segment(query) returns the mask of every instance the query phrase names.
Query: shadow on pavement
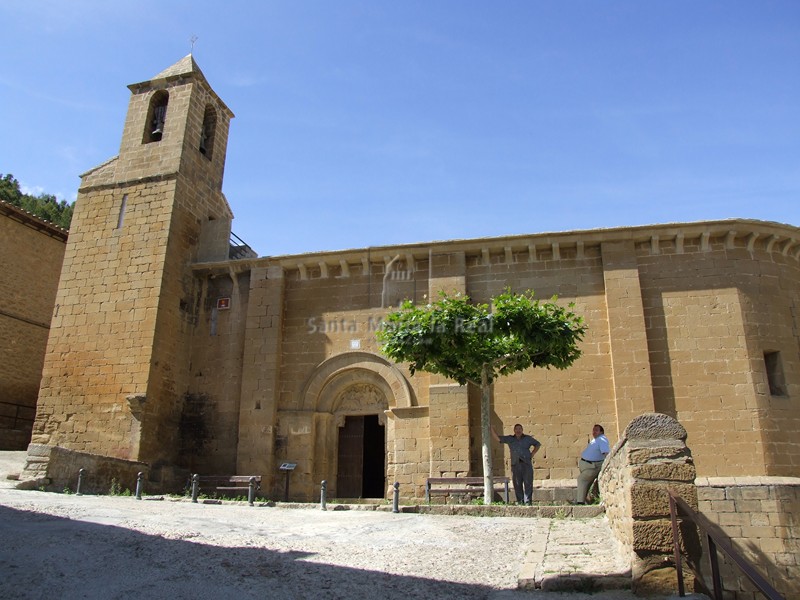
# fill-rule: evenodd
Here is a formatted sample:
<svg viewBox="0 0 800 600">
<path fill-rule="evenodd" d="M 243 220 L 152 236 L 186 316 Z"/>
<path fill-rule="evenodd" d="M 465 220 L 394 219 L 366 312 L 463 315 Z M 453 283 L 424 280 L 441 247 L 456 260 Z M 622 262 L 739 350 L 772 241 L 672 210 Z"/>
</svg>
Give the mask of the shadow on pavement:
<svg viewBox="0 0 800 600">
<path fill-rule="evenodd" d="M 223 599 L 228 598 L 290 599 L 296 598 L 486 598 L 494 589 L 485 586 L 461 584 L 308 562 L 314 554 L 295 552 L 284 552 L 252 547 L 223 547 L 141 533 L 116 526 L 91 523 L 0 506 L 0 598 L 32 599 L 119 598 Z"/>
</svg>

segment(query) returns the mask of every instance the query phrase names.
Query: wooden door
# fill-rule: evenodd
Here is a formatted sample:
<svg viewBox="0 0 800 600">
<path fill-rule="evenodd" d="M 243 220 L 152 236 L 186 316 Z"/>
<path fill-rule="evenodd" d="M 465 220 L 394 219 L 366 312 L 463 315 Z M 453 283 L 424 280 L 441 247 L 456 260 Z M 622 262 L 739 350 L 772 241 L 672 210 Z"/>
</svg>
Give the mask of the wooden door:
<svg viewBox="0 0 800 600">
<path fill-rule="evenodd" d="M 339 441 L 336 498 L 358 498 L 362 497 L 363 478 L 364 416 L 347 416 L 344 427 L 339 429 Z"/>
</svg>

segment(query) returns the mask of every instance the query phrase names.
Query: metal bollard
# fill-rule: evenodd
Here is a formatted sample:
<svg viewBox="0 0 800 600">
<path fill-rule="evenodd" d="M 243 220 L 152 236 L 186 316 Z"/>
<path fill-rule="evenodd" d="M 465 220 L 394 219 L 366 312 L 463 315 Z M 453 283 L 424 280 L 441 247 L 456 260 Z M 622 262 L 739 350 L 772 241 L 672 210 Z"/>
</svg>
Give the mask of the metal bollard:
<svg viewBox="0 0 800 600">
<path fill-rule="evenodd" d="M 248 494 L 248 500 L 249 506 L 254 506 L 255 491 L 256 485 L 256 477 L 250 477 L 249 481 Z"/>
<path fill-rule="evenodd" d="M 394 489 L 393 494 L 393 508 L 392 513 L 399 513 L 399 489 L 400 485 L 399 482 L 395 482 L 393 486 Z"/>
<path fill-rule="evenodd" d="M 137 475 L 136 486 L 136 491 L 135 496 L 137 500 L 142 500 L 142 489 L 143 473 L 139 472 Z"/>
<path fill-rule="evenodd" d="M 323 479 L 321 483 L 320 498 L 320 506 L 321 510 L 325 511 L 327 510 L 326 506 L 327 486 L 327 481 Z"/>
<path fill-rule="evenodd" d="M 197 504 L 199 492 L 199 475 L 195 473 L 192 477 L 192 502 Z"/>
<path fill-rule="evenodd" d="M 76 490 L 76 495 L 78 496 L 82 495 L 81 490 L 82 481 L 84 476 L 85 470 L 86 469 L 80 468 L 78 474 L 78 478 Z"/>
</svg>

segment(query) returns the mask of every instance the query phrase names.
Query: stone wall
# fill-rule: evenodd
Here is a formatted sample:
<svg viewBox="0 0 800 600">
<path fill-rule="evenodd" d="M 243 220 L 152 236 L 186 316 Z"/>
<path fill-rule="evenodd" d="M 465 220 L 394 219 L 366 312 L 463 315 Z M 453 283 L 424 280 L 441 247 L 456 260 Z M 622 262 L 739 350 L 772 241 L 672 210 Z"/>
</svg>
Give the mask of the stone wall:
<svg viewBox="0 0 800 600">
<path fill-rule="evenodd" d="M 638 417 L 632 421 L 606 461 L 599 478 L 601 493 L 606 506 L 606 512 L 615 537 L 632 559 L 633 590 L 641 594 L 656 592 L 671 593 L 677 589 L 667 488 L 673 489 L 693 508 L 715 523 L 732 539 L 734 546 L 785 598 L 795 598 L 800 592 L 800 537 L 797 516 L 800 512 L 800 478 L 773 477 L 696 478 L 691 450 L 685 445 L 686 431 L 678 422 L 663 414 L 654 413 Z M 721 551 L 719 557 L 725 598 L 733 600 L 755 600 L 762 596 Z M 680 526 L 682 548 L 703 574 L 706 583 L 711 585 L 709 552 L 705 539 L 687 519 Z M 684 565 L 684 577 L 688 590 L 692 589 L 693 576 Z"/>
<path fill-rule="evenodd" d="M 24 477 L 16 487 L 20 489 L 39 489 L 50 492 L 76 491 L 80 469 L 84 469 L 80 491 L 89 494 L 108 494 L 115 483 L 121 493 L 127 490 L 135 492 L 138 472 L 142 472 L 144 481 L 148 481 L 152 473 L 146 464 L 44 445 L 32 444 L 28 448 L 27 462 L 23 473 Z M 152 482 L 152 488 L 162 491 L 161 482 Z M 144 484 L 144 493 L 149 488 Z"/>
<path fill-rule="evenodd" d="M 691 454 L 685 443 L 686 431 L 678 422 L 665 414 L 649 413 L 633 419 L 605 462 L 599 477 L 601 495 L 605 503 L 608 519 L 616 539 L 631 558 L 633 592 L 643 595 L 654 593 L 673 593 L 678 587 L 673 551 L 673 539 L 667 488 L 674 489 L 692 508 L 697 509 L 697 492 L 694 484 L 695 470 Z M 699 546 L 696 531 L 690 524 L 683 524 L 680 531 L 682 547 L 696 559 L 699 555 Z M 689 583 L 691 579 L 688 570 L 684 575 Z"/>
<path fill-rule="evenodd" d="M 733 541 L 744 557 L 750 560 L 775 588 L 787 598 L 800 598 L 800 478 L 778 477 L 733 477 L 729 478 L 697 478 L 699 508 L 704 515 L 719 526 Z M 756 600 L 762 597 L 747 579 L 720 553 L 720 560 L 723 588 L 726 592 L 725 597 L 740 600 Z"/>
<path fill-rule="evenodd" d="M 48 336 L 68 232 L 0 200 L 0 341 L 0 446 L 0 450 L 24 450 L 30 441 Z"/>
<path fill-rule="evenodd" d="M 405 297 L 421 303 L 441 290 L 467 293 L 474 301 L 485 302 L 507 287 L 519 291 L 532 288 L 541 299 L 557 295 L 563 304 L 572 302 L 589 327 L 581 346 L 583 355 L 566 371 L 533 369 L 496 380 L 493 391 L 494 427 L 507 432 L 518 421 L 544 445 L 536 459 L 535 476 L 543 497 L 577 475 L 576 460 L 594 423 L 602 424 L 612 442 L 634 415 L 657 411 L 681 420 L 692 437 L 695 467 L 700 475 L 787 474 L 797 467 L 799 445 L 790 439 L 800 428 L 799 364 L 791 350 L 799 324 L 791 302 L 800 287 L 795 228 L 745 221 L 732 221 L 446 242 L 256 259 L 247 264 L 255 272 L 276 274 L 252 280 L 251 296 L 260 304 L 249 309 L 242 381 L 242 434 L 238 449 L 239 461 L 269 463 L 281 436 L 274 437 L 284 411 L 313 410 L 315 400 L 301 397 L 302 386 L 325 361 L 354 351 L 379 354 L 373 331 L 390 306 Z M 412 391 L 413 406 L 428 407 L 427 422 L 415 425 L 425 438 L 415 438 L 414 447 L 427 446 L 432 463 L 416 466 L 415 493 L 424 477 L 444 472 L 440 457 L 469 452 L 469 475 L 481 474 L 479 392 L 471 388 L 455 413 L 433 405 L 450 397 L 431 393 L 432 387 L 450 383 L 418 372 L 412 378 L 405 365 L 398 365 Z M 783 391 L 770 390 L 764 356 L 774 350 L 782 356 Z M 493 453 L 495 472 L 508 472 L 506 447 L 498 445 Z M 293 444 L 294 460 L 306 464 L 319 449 Z M 224 273 L 230 264 L 202 265 L 206 273 Z M 335 436 L 329 438 L 328 456 L 336 455 Z M 387 457 L 407 450 L 393 448 L 387 439 Z M 437 437 L 434 432 L 459 432 L 457 437 Z M 720 446 L 732 454 L 723 461 Z"/>
<path fill-rule="evenodd" d="M 800 312 L 797 305 L 800 272 L 794 240 L 757 228 L 746 235 L 739 224 L 731 223 L 728 231 L 715 235 L 708 232 L 696 237 L 678 233 L 667 242 L 664 234 L 657 238 L 658 244 L 641 242 L 637 247 L 656 411 L 675 417 L 687 429 L 698 472 L 702 477 L 750 475 L 793 476 L 800 467 L 800 445 L 797 436 L 800 426 L 800 364 L 797 351 Z M 778 356 L 783 384 L 770 389 L 764 355 L 773 352 Z"/>
</svg>

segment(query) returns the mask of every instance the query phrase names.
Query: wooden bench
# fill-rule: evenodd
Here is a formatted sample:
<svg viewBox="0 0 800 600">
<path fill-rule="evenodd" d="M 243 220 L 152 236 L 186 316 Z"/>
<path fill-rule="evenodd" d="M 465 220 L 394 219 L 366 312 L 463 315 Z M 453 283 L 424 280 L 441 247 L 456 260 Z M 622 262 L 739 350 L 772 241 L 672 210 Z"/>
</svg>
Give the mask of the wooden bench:
<svg viewBox="0 0 800 600">
<path fill-rule="evenodd" d="M 428 504 L 432 495 L 484 494 L 484 477 L 440 477 L 438 478 L 427 478 L 426 483 L 425 498 Z M 493 487 L 493 491 L 502 492 L 505 503 L 509 504 L 509 484 L 510 478 L 503 476 L 496 476 L 492 478 Z M 502 488 L 498 489 L 497 485 L 502 485 Z M 433 486 L 447 486 L 434 488 Z"/>
<path fill-rule="evenodd" d="M 262 477 L 253 475 L 247 476 L 203 475 L 196 474 L 192 476 L 192 501 L 197 503 L 197 498 L 201 489 L 206 490 L 212 490 L 216 493 L 222 495 L 227 495 L 235 497 L 246 494 L 250 505 L 253 505 L 256 492 L 260 490 Z"/>
</svg>

